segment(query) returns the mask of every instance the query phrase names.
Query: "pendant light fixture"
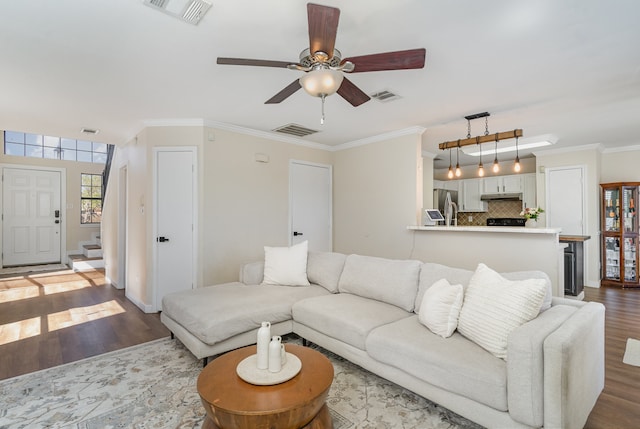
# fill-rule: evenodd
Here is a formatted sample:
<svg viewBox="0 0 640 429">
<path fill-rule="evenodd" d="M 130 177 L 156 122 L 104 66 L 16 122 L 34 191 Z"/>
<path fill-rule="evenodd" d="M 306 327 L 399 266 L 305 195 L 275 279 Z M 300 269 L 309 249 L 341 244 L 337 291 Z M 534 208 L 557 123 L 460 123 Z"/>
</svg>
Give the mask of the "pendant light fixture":
<svg viewBox="0 0 640 429">
<path fill-rule="evenodd" d="M 516 136 L 516 155 L 514 167 L 514 171 L 517 172 L 517 173 L 521 171 L 521 167 L 519 158 L 518 147 L 518 136 Z"/>
<path fill-rule="evenodd" d="M 451 149 L 449 149 L 450 161 L 448 172 L 448 178 L 451 179 L 454 177 L 454 172 L 452 166 L 452 158 Z"/>
<path fill-rule="evenodd" d="M 483 177 L 485 174 L 482 161 L 482 150 L 481 146 L 479 142 L 479 137 L 477 137 L 477 142 L 480 152 L 478 170 L 478 175 L 479 177 Z"/>
<path fill-rule="evenodd" d="M 494 173 L 498 173 L 500 170 L 500 168 L 497 155 L 498 151 L 498 133 L 496 133 L 495 148 L 495 156 L 493 164 L 492 170 Z"/>
<path fill-rule="evenodd" d="M 518 153 L 518 138 L 523 136 L 523 129 L 516 129 L 512 131 L 502 132 L 495 133 L 493 136 L 489 135 L 488 122 L 489 112 L 483 112 L 465 116 L 468 123 L 466 139 L 461 139 L 440 143 L 438 148 L 444 150 L 456 147 L 456 165 L 455 176 L 460 177 L 461 173 L 458 161 L 460 148 L 474 144 L 479 148 L 480 161 L 478 167 L 478 175 L 482 177 L 485 174 L 482 162 L 482 149 L 481 144 L 494 141 L 495 145 L 495 154 L 492 169 L 493 173 L 498 173 L 500 169 L 499 163 L 497 155 L 498 151 L 498 141 L 516 138 L 516 163 L 513 170 L 520 172 L 521 168 Z M 485 134 L 480 136 L 471 137 L 471 120 L 485 117 Z"/>
<path fill-rule="evenodd" d="M 459 165 L 459 154 L 460 140 L 458 140 L 458 145 L 456 148 L 456 163 L 455 176 L 457 177 L 461 177 L 461 169 Z"/>
</svg>

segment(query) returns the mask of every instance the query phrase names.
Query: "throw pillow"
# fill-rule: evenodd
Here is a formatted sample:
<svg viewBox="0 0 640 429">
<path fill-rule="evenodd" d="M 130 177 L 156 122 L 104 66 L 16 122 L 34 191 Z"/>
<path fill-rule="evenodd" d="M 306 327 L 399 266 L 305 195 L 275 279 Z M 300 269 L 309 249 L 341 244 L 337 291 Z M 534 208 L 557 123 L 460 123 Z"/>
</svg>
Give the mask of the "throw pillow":
<svg viewBox="0 0 640 429">
<path fill-rule="evenodd" d="M 463 335 L 499 358 L 507 360 L 507 345 L 508 335 L 516 328 L 533 319 L 538 315 L 545 296 L 546 288 L 546 282 L 542 279 L 531 279 L 519 281 L 510 281 L 488 267 L 484 264 L 479 264 L 466 289 L 464 300 L 458 323 L 458 331 Z"/>
<path fill-rule="evenodd" d="M 450 337 L 457 328 L 459 315 L 463 302 L 464 292 L 461 284 L 452 285 L 444 278 L 435 283 L 425 291 L 419 310 L 419 321 L 434 333 L 444 338 Z"/>
<path fill-rule="evenodd" d="M 296 245 L 289 247 L 264 247 L 265 257 L 265 262 L 263 280 L 264 284 L 295 286 L 305 286 L 310 284 L 307 277 L 307 266 L 308 242 L 305 241 Z"/>
</svg>

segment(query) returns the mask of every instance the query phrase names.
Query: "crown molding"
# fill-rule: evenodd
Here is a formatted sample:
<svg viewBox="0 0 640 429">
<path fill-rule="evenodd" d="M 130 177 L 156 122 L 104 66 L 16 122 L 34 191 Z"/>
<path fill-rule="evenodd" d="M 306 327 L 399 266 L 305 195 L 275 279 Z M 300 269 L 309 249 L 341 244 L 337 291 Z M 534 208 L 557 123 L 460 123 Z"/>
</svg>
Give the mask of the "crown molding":
<svg viewBox="0 0 640 429">
<path fill-rule="evenodd" d="M 224 130 L 266 139 L 327 151 L 334 152 L 370 144 L 412 134 L 422 135 L 426 130 L 424 127 L 416 126 L 365 138 L 333 146 L 319 143 L 281 134 L 274 132 L 257 130 L 237 125 L 217 121 L 198 118 L 179 118 L 177 119 L 169 119 L 147 120 L 143 121 L 143 127 L 150 127 L 187 126 L 198 126 Z"/>
<path fill-rule="evenodd" d="M 633 151 L 640 151 L 640 145 L 632 145 L 628 146 L 624 146 L 612 148 L 604 148 L 601 152 L 607 154 L 612 153 L 628 152 Z"/>
<path fill-rule="evenodd" d="M 331 147 L 331 151 L 338 151 L 366 145 L 395 138 L 413 134 L 422 135 L 426 130 L 426 128 L 417 126 L 407 128 L 361 139 L 345 143 Z"/>
</svg>

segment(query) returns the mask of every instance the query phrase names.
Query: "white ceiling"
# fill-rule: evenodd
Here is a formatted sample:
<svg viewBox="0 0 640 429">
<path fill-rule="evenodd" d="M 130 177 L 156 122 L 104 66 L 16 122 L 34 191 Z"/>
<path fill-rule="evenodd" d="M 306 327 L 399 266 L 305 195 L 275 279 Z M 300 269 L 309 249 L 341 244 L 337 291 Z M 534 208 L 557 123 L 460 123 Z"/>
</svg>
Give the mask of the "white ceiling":
<svg viewBox="0 0 640 429">
<path fill-rule="evenodd" d="M 264 105 L 265 101 L 300 76 L 302 72 L 273 68 L 216 65 L 217 56 L 275 60 L 297 62 L 300 51 L 308 47 L 306 3 L 299 0 L 213 0 L 213 6 L 196 27 L 145 6 L 141 0 L 3 0 L 0 6 L 0 128 L 75 138 L 88 138 L 80 133 L 82 126 L 101 130 L 94 140 L 117 144 L 125 143 L 144 127 L 145 121 L 201 118 L 267 132 L 291 122 L 322 131 L 303 140 L 333 146 L 411 127 L 426 127 L 422 149 L 436 153 L 438 142 L 467 137 L 466 115 L 490 111 L 489 128 L 490 133 L 522 128 L 526 137 L 548 134 L 558 137 L 555 148 L 599 144 L 611 149 L 640 143 L 640 2 L 636 0 L 455 0 L 381 0 L 317 1 L 341 9 L 336 46 L 345 57 L 424 47 L 427 52 L 425 69 L 352 74 L 349 79 L 368 94 L 389 89 L 403 98 L 386 104 L 372 100 L 355 109 L 337 94 L 326 99 L 326 125 L 320 126 L 320 101 L 300 90 L 280 104 Z M 484 120 L 472 121 L 472 136 L 484 134 Z"/>
</svg>

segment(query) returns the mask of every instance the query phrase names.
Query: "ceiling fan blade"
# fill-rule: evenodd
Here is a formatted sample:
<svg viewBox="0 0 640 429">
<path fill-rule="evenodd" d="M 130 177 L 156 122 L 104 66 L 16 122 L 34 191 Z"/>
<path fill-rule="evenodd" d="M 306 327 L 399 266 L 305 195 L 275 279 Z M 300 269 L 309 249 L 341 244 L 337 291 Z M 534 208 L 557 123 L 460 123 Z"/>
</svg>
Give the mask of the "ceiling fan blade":
<svg viewBox="0 0 640 429">
<path fill-rule="evenodd" d="M 275 104 L 279 103 L 283 101 L 294 93 L 301 88 L 299 81 L 299 79 L 298 78 L 271 98 L 264 103 L 267 104 Z"/>
<path fill-rule="evenodd" d="M 265 67 L 287 68 L 292 62 L 277 61 L 267 60 L 251 59 L 233 58 L 217 57 L 217 64 L 228 65 L 260 66 Z"/>
<path fill-rule="evenodd" d="M 391 70 L 408 69 L 416 69 L 423 68 L 425 64 L 426 49 L 421 48 L 409 50 L 382 53 L 346 58 L 341 62 L 351 61 L 355 66 L 353 73 Z"/>
<path fill-rule="evenodd" d="M 328 58 L 332 58 L 334 49 L 340 12 L 338 8 L 329 7 L 312 3 L 308 3 L 307 7 L 308 13 L 308 20 L 310 51 L 311 55 L 319 51 L 325 52 L 328 56 Z"/>
<path fill-rule="evenodd" d="M 370 97 L 361 90 L 358 87 L 345 77 L 343 80 L 341 85 L 337 92 L 340 95 L 351 104 L 356 107 L 370 100 Z"/>
</svg>

